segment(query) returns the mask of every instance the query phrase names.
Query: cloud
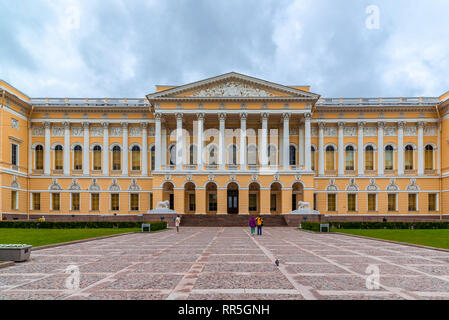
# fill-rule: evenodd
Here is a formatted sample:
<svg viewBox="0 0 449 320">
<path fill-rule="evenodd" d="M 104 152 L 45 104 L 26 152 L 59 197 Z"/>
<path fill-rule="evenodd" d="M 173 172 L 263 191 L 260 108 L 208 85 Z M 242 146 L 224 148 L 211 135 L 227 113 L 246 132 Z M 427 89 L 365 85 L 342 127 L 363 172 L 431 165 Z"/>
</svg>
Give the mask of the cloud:
<svg viewBox="0 0 449 320">
<path fill-rule="evenodd" d="M 153 91 L 156 84 L 171 84 L 178 85 L 233 71 L 288 85 L 300 84 L 311 85 L 313 91 L 324 96 L 346 97 L 353 96 L 405 96 L 422 95 L 435 96 L 449 90 L 449 46 L 447 42 L 449 27 L 445 14 L 449 8 L 449 3 L 436 0 L 410 3 L 404 0 L 390 1 L 366 1 L 296 0 L 266 1 L 255 0 L 239 1 L 178 0 L 168 1 L 144 0 L 125 1 L 121 0 L 66 0 L 26 0 L 18 1 L 0 0 L 0 35 L 1 39 L 0 62 L 0 77 L 32 96 L 91 97 L 141 97 Z M 366 29 L 366 7 L 373 4 L 380 8 L 380 30 Z"/>
</svg>

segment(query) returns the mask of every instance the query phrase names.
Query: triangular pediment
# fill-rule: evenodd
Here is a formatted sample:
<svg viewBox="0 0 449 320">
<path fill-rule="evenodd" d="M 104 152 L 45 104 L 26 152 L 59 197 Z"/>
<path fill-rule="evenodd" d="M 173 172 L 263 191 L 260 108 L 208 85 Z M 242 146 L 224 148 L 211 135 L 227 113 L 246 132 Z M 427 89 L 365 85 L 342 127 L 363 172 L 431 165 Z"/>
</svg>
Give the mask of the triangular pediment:
<svg viewBox="0 0 449 320">
<path fill-rule="evenodd" d="M 298 89 L 273 83 L 233 72 L 212 78 L 154 93 L 147 96 L 150 101 L 156 99 L 167 99 L 171 98 L 182 99 L 237 99 L 241 98 L 248 99 L 260 99 L 299 98 L 309 100 L 319 99 L 319 95 L 313 93 Z"/>
</svg>

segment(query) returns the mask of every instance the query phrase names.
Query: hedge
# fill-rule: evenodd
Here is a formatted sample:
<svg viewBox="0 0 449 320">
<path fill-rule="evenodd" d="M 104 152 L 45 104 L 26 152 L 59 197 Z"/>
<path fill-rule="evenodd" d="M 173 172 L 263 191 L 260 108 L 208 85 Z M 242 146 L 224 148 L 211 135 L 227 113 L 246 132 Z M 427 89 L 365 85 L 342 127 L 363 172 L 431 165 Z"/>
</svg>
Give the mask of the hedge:
<svg viewBox="0 0 449 320">
<path fill-rule="evenodd" d="M 449 222 L 321 222 L 324 223 L 329 223 L 332 229 L 337 229 L 449 229 Z M 315 231 L 319 231 L 320 223 L 318 222 L 301 222 L 301 228 L 305 230 Z"/>
<path fill-rule="evenodd" d="M 163 221 L 137 222 L 69 222 L 24 222 L 2 221 L 0 224 L 0 228 L 11 228 L 34 229 L 101 229 L 107 229 L 114 228 L 118 229 L 125 228 L 141 228 L 142 223 L 147 223 L 151 224 L 151 231 L 155 231 L 162 230 L 167 228 L 167 222 Z"/>
</svg>

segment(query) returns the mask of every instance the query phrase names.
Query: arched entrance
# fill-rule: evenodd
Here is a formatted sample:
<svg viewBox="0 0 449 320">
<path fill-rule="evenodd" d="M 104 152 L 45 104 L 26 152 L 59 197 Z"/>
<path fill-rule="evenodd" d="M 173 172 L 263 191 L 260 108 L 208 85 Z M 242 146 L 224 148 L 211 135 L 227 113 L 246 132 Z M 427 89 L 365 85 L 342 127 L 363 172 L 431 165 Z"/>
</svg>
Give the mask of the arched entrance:
<svg viewBox="0 0 449 320">
<path fill-rule="evenodd" d="M 251 215 L 256 215 L 260 214 L 260 186 L 258 183 L 254 182 L 249 185 L 249 199 L 248 197 L 249 213 Z"/>
<path fill-rule="evenodd" d="M 230 183 L 227 188 L 227 213 L 230 214 L 238 214 L 239 212 L 239 188 L 237 184 L 235 183 Z"/>
<path fill-rule="evenodd" d="M 303 186 L 300 182 L 298 182 L 294 184 L 292 188 L 292 211 L 294 211 L 298 209 L 298 202 L 300 201 L 304 201 Z"/>
<path fill-rule="evenodd" d="M 170 182 L 165 182 L 163 186 L 163 201 L 169 201 L 169 208 L 172 210 L 174 210 L 174 185 Z"/>
<path fill-rule="evenodd" d="M 206 186 L 206 212 L 209 214 L 216 214 L 217 210 L 217 185 L 213 182 L 209 182 Z"/>
<path fill-rule="evenodd" d="M 195 187 L 194 183 L 190 182 L 188 182 L 187 184 L 186 182 L 184 189 L 185 189 L 184 206 L 184 212 L 192 214 L 196 212 L 196 202 Z"/>
<path fill-rule="evenodd" d="M 270 210 L 271 214 L 279 214 L 283 211 L 281 211 L 282 195 L 282 187 L 279 182 L 278 184 L 277 182 L 271 185 L 270 196 Z"/>
</svg>

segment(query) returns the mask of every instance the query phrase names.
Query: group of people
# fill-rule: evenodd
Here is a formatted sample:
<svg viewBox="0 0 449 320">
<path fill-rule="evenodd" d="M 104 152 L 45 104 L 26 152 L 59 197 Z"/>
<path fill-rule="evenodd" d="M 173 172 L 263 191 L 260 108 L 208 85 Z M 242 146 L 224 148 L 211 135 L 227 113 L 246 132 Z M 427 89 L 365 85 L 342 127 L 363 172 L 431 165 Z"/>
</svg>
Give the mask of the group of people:
<svg viewBox="0 0 449 320">
<path fill-rule="evenodd" d="M 263 218 L 259 216 L 257 217 L 252 216 L 250 220 L 249 224 L 251 231 L 251 235 L 254 236 L 256 228 L 257 228 L 257 235 L 260 236 L 262 235 L 263 222 Z"/>
</svg>

